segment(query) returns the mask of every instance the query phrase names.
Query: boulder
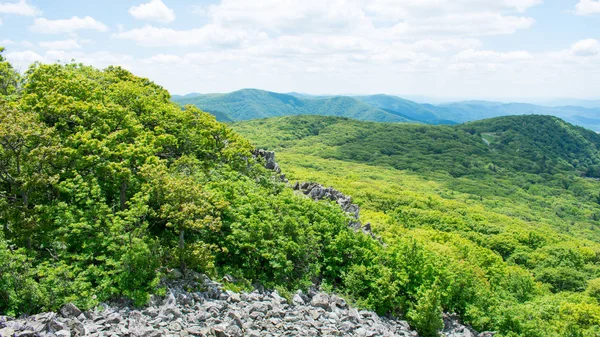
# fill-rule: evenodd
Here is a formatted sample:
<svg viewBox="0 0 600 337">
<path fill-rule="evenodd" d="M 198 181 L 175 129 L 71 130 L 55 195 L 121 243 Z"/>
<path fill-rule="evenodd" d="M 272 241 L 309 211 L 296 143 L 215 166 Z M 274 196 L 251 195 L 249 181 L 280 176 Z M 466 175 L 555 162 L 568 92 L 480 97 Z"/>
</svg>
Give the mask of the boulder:
<svg viewBox="0 0 600 337">
<path fill-rule="evenodd" d="M 317 293 L 312 299 L 310 304 L 314 307 L 324 308 L 322 309 L 329 310 L 330 308 L 330 296 L 324 293 Z"/>
<path fill-rule="evenodd" d="M 81 310 L 76 306 L 72 303 L 67 303 L 69 304 L 64 305 L 60 310 L 61 315 L 66 318 L 77 317 L 82 314 Z"/>
</svg>

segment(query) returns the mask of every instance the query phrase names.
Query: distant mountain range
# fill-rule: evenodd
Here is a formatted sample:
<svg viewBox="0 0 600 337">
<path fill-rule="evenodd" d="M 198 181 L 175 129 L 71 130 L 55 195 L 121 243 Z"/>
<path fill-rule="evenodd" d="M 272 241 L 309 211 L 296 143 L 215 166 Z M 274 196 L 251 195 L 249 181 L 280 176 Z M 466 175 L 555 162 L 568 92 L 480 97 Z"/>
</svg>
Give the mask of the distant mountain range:
<svg viewBox="0 0 600 337">
<path fill-rule="evenodd" d="M 219 121 L 232 122 L 279 116 L 298 115 L 317 115 L 346 117 L 364 121 L 421 123 L 430 124 L 455 124 L 501 116 L 538 114 L 556 116 L 574 124 L 600 132 L 600 108 L 595 105 L 597 101 L 570 100 L 574 103 L 579 102 L 587 106 L 566 105 L 562 106 L 545 106 L 522 103 L 505 103 L 486 101 L 467 101 L 435 105 L 431 104 L 423 104 L 389 95 L 349 96 L 316 96 L 298 93 L 277 93 L 255 89 L 245 89 L 225 94 L 202 94 L 194 93 L 183 96 L 174 95 L 172 99 L 180 105 L 192 104 L 216 116 Z M 569 100 L 557 100 L 557 103 Z"/>
</svg>

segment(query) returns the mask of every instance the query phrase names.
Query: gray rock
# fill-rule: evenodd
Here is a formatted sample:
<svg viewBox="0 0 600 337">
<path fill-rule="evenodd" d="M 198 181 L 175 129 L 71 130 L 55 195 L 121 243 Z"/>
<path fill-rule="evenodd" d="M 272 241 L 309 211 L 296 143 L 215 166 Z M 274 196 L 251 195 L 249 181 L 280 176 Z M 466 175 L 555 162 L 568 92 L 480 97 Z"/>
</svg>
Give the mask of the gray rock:
<svg viewBox="0 0 600 337">
<path fill-rule="evenodd" d="M 131 335 L 136 336 L 142 336 L 146 333 L 145 328 L 147 323 L 146 319 L 142 313 L 136 310 L 129 312 L 128 329 Z"/>
<path fill-rule="evenodd" d="M 304 305 L 305 303 L 304 299 L 298 294 L 295 294 L 293 297 L 292 301 L 296 304 L 299 305 Z"/>
<path fill-rule="evenodd" d="M 77 317 L 82 314 L 81 310 L 78 308 L 72 303 L 67 303 L 69 304 L 64 305 L 60 310 L 61 315 L 66 318 L 73 317 Z"/>
<path fill-rule="evenodd" d="M 212 329 L 212 333 L 217 337 L 231 337 L 227 332 L 227 328 L 223 326 L 214 326 Z"/>
<path fill-rule="evenodd" d="M 234 311 L 230 311 L 228 315 L 229 318 L 231 318 L 233 323 L 241 329 L 243 330 L 244 328 L 242 320 L 239 315 L 235 312 Z"/>
<path fill-rule="evenodd" d="M 336 295 L 332 295 L 331 297 L 331 301 L 336 304 L 337 307 L 342 308 L 346 308 L 347 304 L 345 300 L 342 298 Z"/>
<path fill-rule="evenodd" d="M 313 297 L 311 301 L 311 305 L 314 307 L 319 307 L 329 311 L 330 308 L 330 296 L 324 293 L 319 293 Z"/>
<path fill-rule="evenodd" d="M 202 279 L 203 285 L 210 285 L 201 292 L 189 292 L 185 290 L 195 282 L 187 279 L 169 282 L 168 295 L 163 299 L 155 298 L 148 307 L 140 311 L 130 307 L 123 301 L 100 305 L 92 311 L 81 313 L 67 305 L 61 311 L 62 317 L 51 313 L 41 314 L 18 320 L 3 321 L 0 336 L 15 334 L 19 336 L 63 337 L 80 336 L 107 337 L 113 336 L 148 337 L 168 336 L 173 337 L 200 336 L 205 337 L 278 336 L 314 336 L 318 335 L 353 336 L 418 336 L 406 322 L 382 317 L 370 311 L 358 310 L 349 306 L 341 297 L 320 292 L 315 286 L 309 289 L 310 297 L 299 291 L 293 297 L 291 305 L 275 291 L 258 290 L 251 293 L 238 294 L 230 291 L 223 291 L 221 285 L 208 279 L 201 273 L 193 279 Z M 479 335 L 461 323 L 456 315 L 444 315 L 445 324 L 444 335 L 458 337 L 493 337 L 494 333 L 483 333 Z M 211 298 L 211 292 L 218 292 L 219 296 Z M 225 293 L 227 300 L 217 299 Z"/>
<path fill-rule="evenodd" d="M 267 313 L 269 309 L 267 305 L 263 303 L 259 302 L 254 304 L 253 304 L 250 309 L 250 313 L 258 312 L 259 313 L 265 314 Z"/>
<path fill-rule="evenodd" d="M 24 331 L 23 331 L 16 333 L 15 334 L 16 337 L 35 337 L 39 334 L 37 332 L 30 330 L 26 330 Z"/>
<path fill-rule="evenodd" d="M 56 320 L 52 320 L 47 324 L 47 328 L 50 332 L 54 332 L 62 330 L 64 330 L 67 328 L 66 324 L 63 323 Z"/>
<path fill-rule="evenodd" d="M 71 332 L 67 330 L 61 330 L 56 332 L 53 334 L 57 337 L 71 337 Z"/>
<path fill-rule="evenodd" d="M 77 319 L 71 319 L 67 324 L 72 332 L 76 335 L 81 336 L 87 335 L 86 334 L 86 330 L 84 324 Z"/>
<path fill-rule="evenodd" d="M 230 295 L 229 293 L 229 301 L 234 303 L 238 303 L 242 301 L 240 294 L 235 293 L 231 293 Z"/>
</svg>

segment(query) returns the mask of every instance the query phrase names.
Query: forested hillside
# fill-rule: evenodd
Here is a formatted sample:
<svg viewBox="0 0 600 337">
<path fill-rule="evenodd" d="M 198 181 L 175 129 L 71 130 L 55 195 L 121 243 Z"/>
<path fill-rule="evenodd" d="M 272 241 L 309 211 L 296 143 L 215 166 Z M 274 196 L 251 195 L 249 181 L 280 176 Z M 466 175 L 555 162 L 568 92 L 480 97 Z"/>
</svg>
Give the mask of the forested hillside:
<svg viewBox="0 0 600 337">
<path fill-rule="evenodd" d="M 150 294 L 165 294 L 157 281 L 172 268 L 202 272 L 212 276 L 231 274 L 238 280 L 232 289 L 246 289 L 257 283 L 283 293 L 297 289 L 305 289 L 316 281 L 334 283 L 343 271 L 364 258 L 362 249 L 376 249 L 373 240 L 348 228 L 348 217 L 335 204 L 319 203 L 293 193 L 252 157 L 250 144 L 208 114 L 190 106 L 183 109 L 171 102 L 169 93 L 149 80 L 137 77 L 117 66 L 101 70 L 77 64 L 33 65 L 22 78 L 1 58 L 3 86 L 0 100 L 0 315 L 17 315 L 57 309 L 69 301 L 86 310 L 105 300 L 123 297 L 133 299 L 138 306 L 147 303 Z M 344 253 L 355 251 L 350 258 L 342 258 Z"/>
<path fill-rule="evenodd" d="M 216 116 L 218 120 L 223 122 L 238 121 L 290 115 L 313 115 L 346 117 L 358 120 L 381 122 L 409 122 L 436 125 L 450 125 L 502 116 L 535 114 L 556 116 L 574 124 L 596 131 L 600 131 L 600 109 L 574 106 L 556 106 L 550 107 L 519 103 L 504 103 L 484 101 L 468 101 L 436 105 L 428 104 L 421 104 L 394 96 L 388 95 L 352 96 L 315 96 L 294 93 L 283 94 L 254 89 L 246 89 L 226 94 L 191 94 L 173 97 L 173 101 L 181 105 L 191 104 Z"/>
<path fill-rule="evenodd" d="M 444 285 L 440 291 L 444 310 L 458 312 L 477 329 L 500 331 L 502 336 L 597 336 L 600 312 L 596 289 L 600 275 L 600 182 L 584 175 L 598 164 L 598 136 L 591 131 L 570 125 L 554 117 L 542 116 L 504 117 L 456 126 L 397 125 L 361 122 L 348 119 L 304 116 L 258 120 L 234 124 L 233 128 L 258 146 L 277 150 L 281 166 L 291 180 L 325 182 L 353 196 L 362 209 L 362 220 L 372 222 L 374 229 L 392 247 L 400 247 L 412 241 L 424 250 L 420 266 L 436 266 L 407 278 L 419 282 L 447 279 L 463 289 L 460 294 L 449 294 Z M 347 294 L 376 309 L 381 303 L 374 297 L 364 301 L 364 294 L 377 291 L 383 283 L 391 288 L 378 296 L 392 303 L 397 300 L 392 294 L 401 294 L 402 275 L 394 274 L 396 269 L 382 271 L 366 268 L 353 271 L 352 278 L 370 280 L 346 285 Z M 451 303 L 470 303 L 462 308 L 454 308 Z M 401 256 L 413 256 L 402 251 Z"/>
<path fill-rule="evenodd" d="M 531 116 L 454 127 L 361 122 L 341 117 L 294 116 L 233 124 L 233 129 L 193 106 L 179 107 L 164 88 L 116 66 L 101 70 L 78 64 L 34 64 L 24 75 L 19 75 L 0 55 L 0 309 L 0 315 L 21 315 L 56 309 L 71 301 L 85 310 L 110 299 L 129 298 L 141 307 L 151 295 L 166 293 L 159 280 L 175 268 L 200 272 L 216 277 L 229 274 L 229 290 L 252 289 L 252 285 L 275 289 L 285 296 L 314 285 L 339 294 L 355 305 L 406 320 L 424 337 L 434 337 L 442 326 L 442 312 L 455 313 L 476 329 L 498 331 L 500 336 L 598 336 L 600 323 L 600 238 L 598 227 L 600 212 L 599 181 L 583 175 L 594 176 L 598 144 L 596 136 L 554 118 Z M 363 221 L 369 221 L 382 241 L 347 226 L 354 219 L 333 202 L 312 200 L 283 183 L 251 153 L 255 145 L 277 150 L 284 172 L 292 179 L 332 185 L 355 198 Z M 555 134 L 551 141 L 543 137 L 550 132 Z M 542 166 L 539 151 L 547 156 Z"/>
<path fill-rule="evenodd" d="M 268 117 L 294 115 L 311 115 L 340 116 L 363 120 L 383 122 L 408 122 L 409 118 L 382 110 L 350 97 L 339 96 L 331 97 L 306 99 L 283 94 L 253 89 L 245 89 L 226 94 L 193 95 L 175 98 L 174 101 L 181 105 L 192 104 L 206 111 L 214 111 L 222 113 L 232 120 L 237 121 Z"/>
</svg>

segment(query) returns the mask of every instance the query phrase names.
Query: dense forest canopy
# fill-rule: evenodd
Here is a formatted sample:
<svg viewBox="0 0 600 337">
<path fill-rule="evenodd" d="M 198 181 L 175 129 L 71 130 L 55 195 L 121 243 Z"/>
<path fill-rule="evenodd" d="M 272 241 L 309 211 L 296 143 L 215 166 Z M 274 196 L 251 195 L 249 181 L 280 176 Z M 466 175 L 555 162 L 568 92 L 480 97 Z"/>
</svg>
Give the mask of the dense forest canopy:
<svg viewBox="0 0 600 337">
<path fill-rule="evenodd" d="M 457 274 L 451 277 L 453 284 L 462 288 L 463 299 L 452 298 L 449 303 L 482 301 L 483 296 L 490 301 L 458 309 L 442 304 L 445 310 L 458 312 L 477 328 L 499 331 L 508 336 L 597 336 L 600 311 L 595 295 L 600 271 L 600 216 L 599 181 L 586 177 L 597 164 L 599 138 L 595 133 L 548 116 L 525 116 L 503 117 L 454 126 L 401 125 L 361 122 L 345 118 L 298 116 L 249 121 L 234 124 L 233 128 L 259 146 L 277 151 L 281 166 L 292 181 L 323 181 L 353 196 L 362 209 L 362 221 L 369 221 L 391 247 L 409 238 L 421 244 L 431 261 L 437 261 L 434 270 L 449 274 L 469 272 L 474 273 L 462 280 Z M 350 292 L 359 298 L 383 284 L 394 284 L 395 277 L 370 272 L 362 271 L 376 286 L 350 287 Z"/>
<path fill-rule="evenodd" d="M 0 61 L 0 314 L 18 315 L 56 309 L 70 301 L 85 309 L 112 298 L 127 297 L 142 306 L 151 294 L 165 292 L 158 281 L 173 268 L 202 272 L 212 276 L 231 274 L 237 280 L 231 289 L 243 289 L 258 283 L 285 294 L 318 283 L 322 288 L 339 293 L 357 305 L 408 320 L 424 336 L 435 336 L 444 311 L 456 313 L 479 330 L 498 330 L 501 336 L 596 336 L 600 322 L 600 251 L 597 224 L 600 214 L 597 181 L 580 176 L 595 164 L 594 138 L 557 121 L 573 139 L 564 144 L 565 153 L 548 154 L 547 166 L 539 166 L 537 151 L 549 152 L 564 143 L 550 143 L 551 150 L 533 142 L 527 156 L 521 157 L 509 128 L 472 126 L 440 127 L 364 123 L 347 119 L 311 116 L 254 121 L 233 126 L 256 145 L 280 149 L 284 167 L 294 178 L 330 183 L 354 195 L 385 244 L 347 226 L 351 217 L 331 202 L 316 202 L 292 191 L 252 156 L 252 144 L 212 116 L 192 106 L 181 107 L 171 102 L 171 94 L 156 84 L 116 66 L 101 70 L 79 64 L 35 64 L 21 77 L 4 59 Z M 574 141 L 588 150 L 575 152 L 569 144 Z M 481 139 L 489 134 L 489 146 Z"/>
</svg>

